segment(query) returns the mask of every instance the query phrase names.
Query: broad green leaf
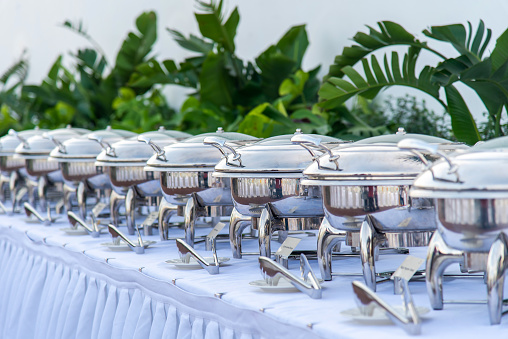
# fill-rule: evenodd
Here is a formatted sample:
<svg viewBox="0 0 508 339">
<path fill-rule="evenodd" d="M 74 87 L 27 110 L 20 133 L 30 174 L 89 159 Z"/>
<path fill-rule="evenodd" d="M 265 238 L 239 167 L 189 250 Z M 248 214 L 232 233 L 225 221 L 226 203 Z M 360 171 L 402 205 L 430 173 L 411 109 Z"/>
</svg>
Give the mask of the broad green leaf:
<svg viewBox="0 0 508 339">
<path fill-rule="evenodd" d="M 474 144 L 481 139 L 474 119 L 471 114 L 464 100 L 456 88 L 451 85 L 445 87 L 445 93 L 448 105 L 448 113 L 450 114 L 453 131 L 457 139 L 470 145 Z"/>
<path fill-rule="evenodd" d="M 206 102 L 207 101 L 218 106 L 226 106 L 231 107 L 232 103 L 232 95 L 234 87 L 232 80 L 224 66 L 225 64 L 224 54 L 216 54 L 210 53 L 203 64 L 199 79 L 200 85 L 200 93 L 201 101 Z"/>
<path fill-rule="evenodd" d="M 176 42 L 182 47 L 188 50 L 200 53 L 207 54 L 213 49 L 214 43 L 207 42 L 200 38 L 192 34 L 189 35 L 189 38 L 187 38 L 181 33 L 179 31 L 167 28 L 167 30 L 171 35 Z"/>
<path fill-rule="evenodd" d="M 496 45 L 490 56 L 490 57 L 492 61 L 492 66 L 494 70 L 498 69 L 501 65 L 505 63 L 508 58 L 508 30 L 507 28 L 496 41 Z"/>
<path fill-rule="evenodd" d="M 305 24 L 300 26 L 295 26 L 289 29 L 279 41 L 276 46 L 280 52 L 287 56 L 292 60 L 296 62 L 296 68 L 301 68 L 302 61 L 309 43 L 305 27 Z"/>
</svg>

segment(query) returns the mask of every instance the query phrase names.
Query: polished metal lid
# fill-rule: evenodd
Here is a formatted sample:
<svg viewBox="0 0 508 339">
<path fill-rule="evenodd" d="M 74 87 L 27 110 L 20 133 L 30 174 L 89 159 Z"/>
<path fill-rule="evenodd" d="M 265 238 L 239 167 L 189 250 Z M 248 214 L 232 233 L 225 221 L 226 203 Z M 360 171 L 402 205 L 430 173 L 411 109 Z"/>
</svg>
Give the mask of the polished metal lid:
<svg viewBox="0 0 508 339">
<path fill-rule="evenodd" d="M 11 129 L 8 134 L 0 138 L 0 156 L 13 155 L 17 146 L 24 141 L 29 138 L 35 135 L 40 135 L 49 130 L 45 129 L 41 129 L 38 127 L 33 128 L 35 129 L 21 131 L 17 132 L 17 131 Z"/>
<path fill-rule="evenodd" d="M 503 136 L 505 137 L 499 137 L 485 142 L 481 141 L 474 145 L 471 149 L 471 151 L 481 151 L 497 149 L 504 149 L 508 152 L 508 136 Z"/>
<path fill-rule="evenodd" d="M 103 149 L 97 157 L 96 162 L 96 166 L 136 166 L 145 165 L 147 160 L 152 156 L 154 152 L 150 146 L 143 142 L 139 142 L 143 139 L 148 140 L 162 147 L 179 142 L 182 138 L 189 137 L 190 134 L 178 131 L 167 130 L 161 127 L 158 131 L 154 131 L 143 133 L 138 136 L 131 137 L 112 144 L 107 143 L 104 139 L 96 141 L 101 143 Z"/>
<path fill-rule="evenodd" d="M 469 147 L 459 143 L 454 143 L 448 140 L 424 135 L 404 133 L 402 128 L 396 134 L 369 138 L 334 149 L 330 154 L 326 154 L 313 162 L 303 173 L 317 185 L 406 185 L 411 184 L 415 177 L 426 168 L 428 162 L 438 160 L 438 156 L 424 150 L 417 154 L 412 151 L 400 149 L 396 146 L 403 140 L 417 140 L 434 146 L 442 152 L 451 152 Z M 301 146 L 312 144 L 311 140 Z"/>
<path fill-rule="evenodd" d="M 97 141 L 101 141 L 105 146 L 105 143 L 110 144 L 120 141 L 126 138 L 136 136 L 137 134 L 133 132 L 122 130 L 112 129 L 109 125 L 106 129 L 94 131 L 79 137 L 69 139 L 60 144 L 51 151 L 50 156 L 50 160 L 54 159 L 54 160 L 62 162 L 90 160 L 94 161 L 103 149 L 102 145 Z"/>
<path fill-rule="evenodd" d="M 451 165 L 446 161 L 440 161 L 417 177 L 409 194 L 413 197 L 475 199 L 483 199 L 508 198 L 508 165 L 508 152 L 493 150 L 495 151 L 475 152 L 470 152 L 458 155 L 450 159 Z"/>
<path fill-rule="evenodd" d="M 49 156 L 50 152 L 55 148 L 55 144 L 60 144 L 69 139 L 83 135 L 90 132 L 89 130 L 78 128 L 74 128 L 69 125 L 65 128 L 62 128 L 49 131 L 42 134 L 33 135 L 17 146 L 15 150 L 16 156 L 26 159 L 43 158 Z"/>
<path fill-rule="evenodd" d="M 264 177 L 284 174 L 284 177 L 302 177 L 302 171 L 313 161 L 313 156 L 305 149 L 291 141 L 295 135 L 303 135 L 299 129 L 295 134 L 291 134 L 272 137 L 257 142 L 240 148 L 224 157 L 215 167 L 215 176 L 236 177 L 243 176 Z M 320 141 L 322 147 L 334 148 L 344 143 L 341 140 L 333 137 L 317 135 L 307 135 Z"/>
<path fill-rule="evenodd" d="M 481 144 L 471 148 L 469 152 L 456 155 L 451 158 L 447 157 L 435 163 L 415 179 L 409 195 L 416 197 L 439 198 L 478 199 L 508 198 L 508 162 L 508 151 L 507 138 L 499 138 Z"/>
<path fill-rule="evenodd" d="M 156 152 L 148 161 L 145 170 L 154 171 L 213 171 L 214 166 L 220 161 L 222 152 L 220 148 L 209 146 L 215 143 L 222 144 L 223 149 L 235 149 L 243 145 L 257 141 L 259 139 L 249 135 L 233 132 L 225 132 L 220 127 L 215 133 L 206 133 L 191 137 L 179 143 L 170 145 L 163 148 L 156 144 L 152 146 Z"/>
</svg>

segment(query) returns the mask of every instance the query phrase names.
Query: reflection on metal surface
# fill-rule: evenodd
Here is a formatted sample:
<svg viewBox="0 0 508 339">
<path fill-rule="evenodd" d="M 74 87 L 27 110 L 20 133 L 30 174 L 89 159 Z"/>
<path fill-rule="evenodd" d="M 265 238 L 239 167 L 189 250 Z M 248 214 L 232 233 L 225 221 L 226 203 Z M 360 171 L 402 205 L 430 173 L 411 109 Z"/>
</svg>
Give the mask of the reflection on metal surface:
<svg viewBox="0 0 508 339">
<path fill-rule="evenodd" d="M 373 212 L 387 207 L 402 206 L 408 204 L 408 186 L 330 186 L 330 207 L 340 209 L 361 209 L 367 212 Z"/>
<path fill-rule="evenodd" d="M 312 268 L 311 268 L 305 255 L 301 253 L 300 260 L 300 268 L 303 279 L 298 278 L 283 266 L 267 257 L 261 256 L 258 259 L 260 267 L 261 273 L 267 284 L 271 286 L 276 286 L 280 278 L 282 277 L 286 279 L 299 290 L 314 299 L 322 299 L 322 287 L 314 274 Z"/>
<path fill-rule="evenodd" d="M 180 239 L 176 239 L 176 243 L 177 247 L 180 257 L 184 263 L 190 263 L 190 257 L 194 257 L 201 267 L 205 269 L 209 274 L 214 275 L 219 273 L 219 263 L 215 248 L 215 245 L 212 249 L 214 262 L 213 264 L 208 263 L 206 259 L 205 259 L 198 253 L 188 244 L 184 241 Z"/>
<path fill-rule="evenodd" d="M 386 314 L 395 324 L 403 329 L 410 335 L 417 335 L 421 333 L 421 321 L 409 290 L 408 284 L 406 280 L 402 280 L 404 314 L 402 314 L 384 301 L 365 285 L 361 282 L 355 281 L 352 283 L 356 301 L 361 313 L 367 316 L 372 315 L 375 307 L 379 307 L 384 310 Z"/>
<path fill-rule="evenodd" d="M 98 174 L 94 162 L 62 162 L 60 165 L 62 172 L 63 176 L 68 180 L 75 180 L 84 179 L 89 177 Z M 73 178 L 78 177 L 75 179 Z"/>
<path fill-rule="evenodd" d="M 503 306 L 504 284 L 506 269 L 508 265 L 508 238 L 504 233 L 500 233 L 490 250 L 487 261 L 486 277 L 487 289 L 487 301 L 490 321 L 491 325 L 500 324 L 503 312 L 502 308 Z"/>
<path fill-rule="evenodd" d="M 0 170 L 3 171 L 10 171 L 23 167 L 25 164 L 25 160 L 21 158 L 14 158 L 14 157 L 10 155 L 8 156 L 0 156 Z"/>
<path fill-rule="evenodd" d="M 471 251 L 488 252 L 492 244 L 500 232 L 508 232 L 508 199 L 478 199 L 456 198 L 447 198 L 445 199 L 436 199 L 438 227 L 442 234 L 444 239 L 449 246 L 467 251 Z"/>
<path fill-rule="evenodd" d="M 237 178 L 237 195 L 241 198 L 245 198 L 268 197 L 272 199 L 281 199 L 288 196 L 295 196 L 299 194 L 300 188 L 300 179 L 284 178 Z"/>
<path fill-rule="evenodd" d="M 26 159 L 26 167 L 28 174 L 34 176 L 38 176 L 46 174 L 50 172 L 57 171 L 59 168 L 58 162 L 51 162 L 46 159 L 48 158 L 43 158 L 45 159 Z"/>
<path fill-rule="evenodd" d="M 208 182 L 212 172 L 166 172 L 165 174 L 166 178 L 165 182 L 165 186 L 170 189 L 191 188 L 206 188 L 210 186 Z"/>
</svg>

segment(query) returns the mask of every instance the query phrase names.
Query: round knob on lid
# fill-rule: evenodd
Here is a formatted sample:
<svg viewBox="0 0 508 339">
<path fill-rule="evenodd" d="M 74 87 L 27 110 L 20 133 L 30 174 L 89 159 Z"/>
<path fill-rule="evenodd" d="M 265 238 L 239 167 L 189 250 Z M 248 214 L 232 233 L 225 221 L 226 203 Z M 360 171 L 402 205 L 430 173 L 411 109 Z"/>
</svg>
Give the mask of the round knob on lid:
<svg viewBox="0 0 508 339">
<path fill-rule="evenodd" d="M 218 127 L 217 131 L 215 132 L 218 133 L 223 133 L 224 131 L 222 127 Z"/>
<path fill-rule="evenodd" d="M 403 127 L 399 127 L 397 132 L 395 133 L 398 135 L 405 135 L 406 133 L 405 129 Z"/>
</svg>

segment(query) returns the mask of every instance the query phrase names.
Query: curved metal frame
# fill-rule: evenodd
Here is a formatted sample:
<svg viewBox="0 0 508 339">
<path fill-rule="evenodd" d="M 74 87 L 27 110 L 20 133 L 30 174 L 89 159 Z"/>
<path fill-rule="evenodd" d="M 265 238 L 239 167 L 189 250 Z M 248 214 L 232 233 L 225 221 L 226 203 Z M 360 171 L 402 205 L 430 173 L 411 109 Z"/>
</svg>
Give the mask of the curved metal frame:
<svg viewBox="0 0 508 339">
<path fill-rule="evenodd" d="M 252 217 L 243 215 L 234 207 L 230 217 L 229 234 L 229 238 L 232 251 L 233 257 L 237 259 L 242 259 L 242 236 L 243 230 L 251 224 Z"/>
<path fill-rule="evenodd" d="M 169 227 L 168 223 L 171 218 L 178 213 L 178 206 L 172 204 L 168 202 L 164 199 L 162 199 L 159 205 L 158 214 L 158 225 L 159 233 L 161 241 L 169 240 L 169 236 L 168 231 L 169 231 Z"/>
<path fill-rule="evenodd" d="M 317 253 L 318 263 L 320 270 L 322 279 L 326 281 L 332 280 L 332 251 L 334 247 L 344 239 L 345 232 L 332 227 L 326 217 L 323 220 L 319 229 L 317 241 Z"/>
<path fill-rule="evenodd" d="M 496 324 L 500 324 L 503 311 L 502 312 L 504 289 L 505 274 L 508 263 L 508 238 L 505 233 L 500 233 L 498 237 L 491 247 L 488 257 L 486 273 L 487 293 L 487 300 L 490 322 L 492 325 Z"/>
<path fill-rule="evenodd" d="M 435 232 L 429 244 L 428 249 L 426 263 L 426 282 L 427 290 L 430 300 L 431 305 L 434 310 L 443 310 L 443 297 L 442 282 L 445 269 L 452 263 L 458 263 L 464 265 L 464 256 L 462 251 L 451 248 L 445 243 L 439 232 Z"/>
</svg>

